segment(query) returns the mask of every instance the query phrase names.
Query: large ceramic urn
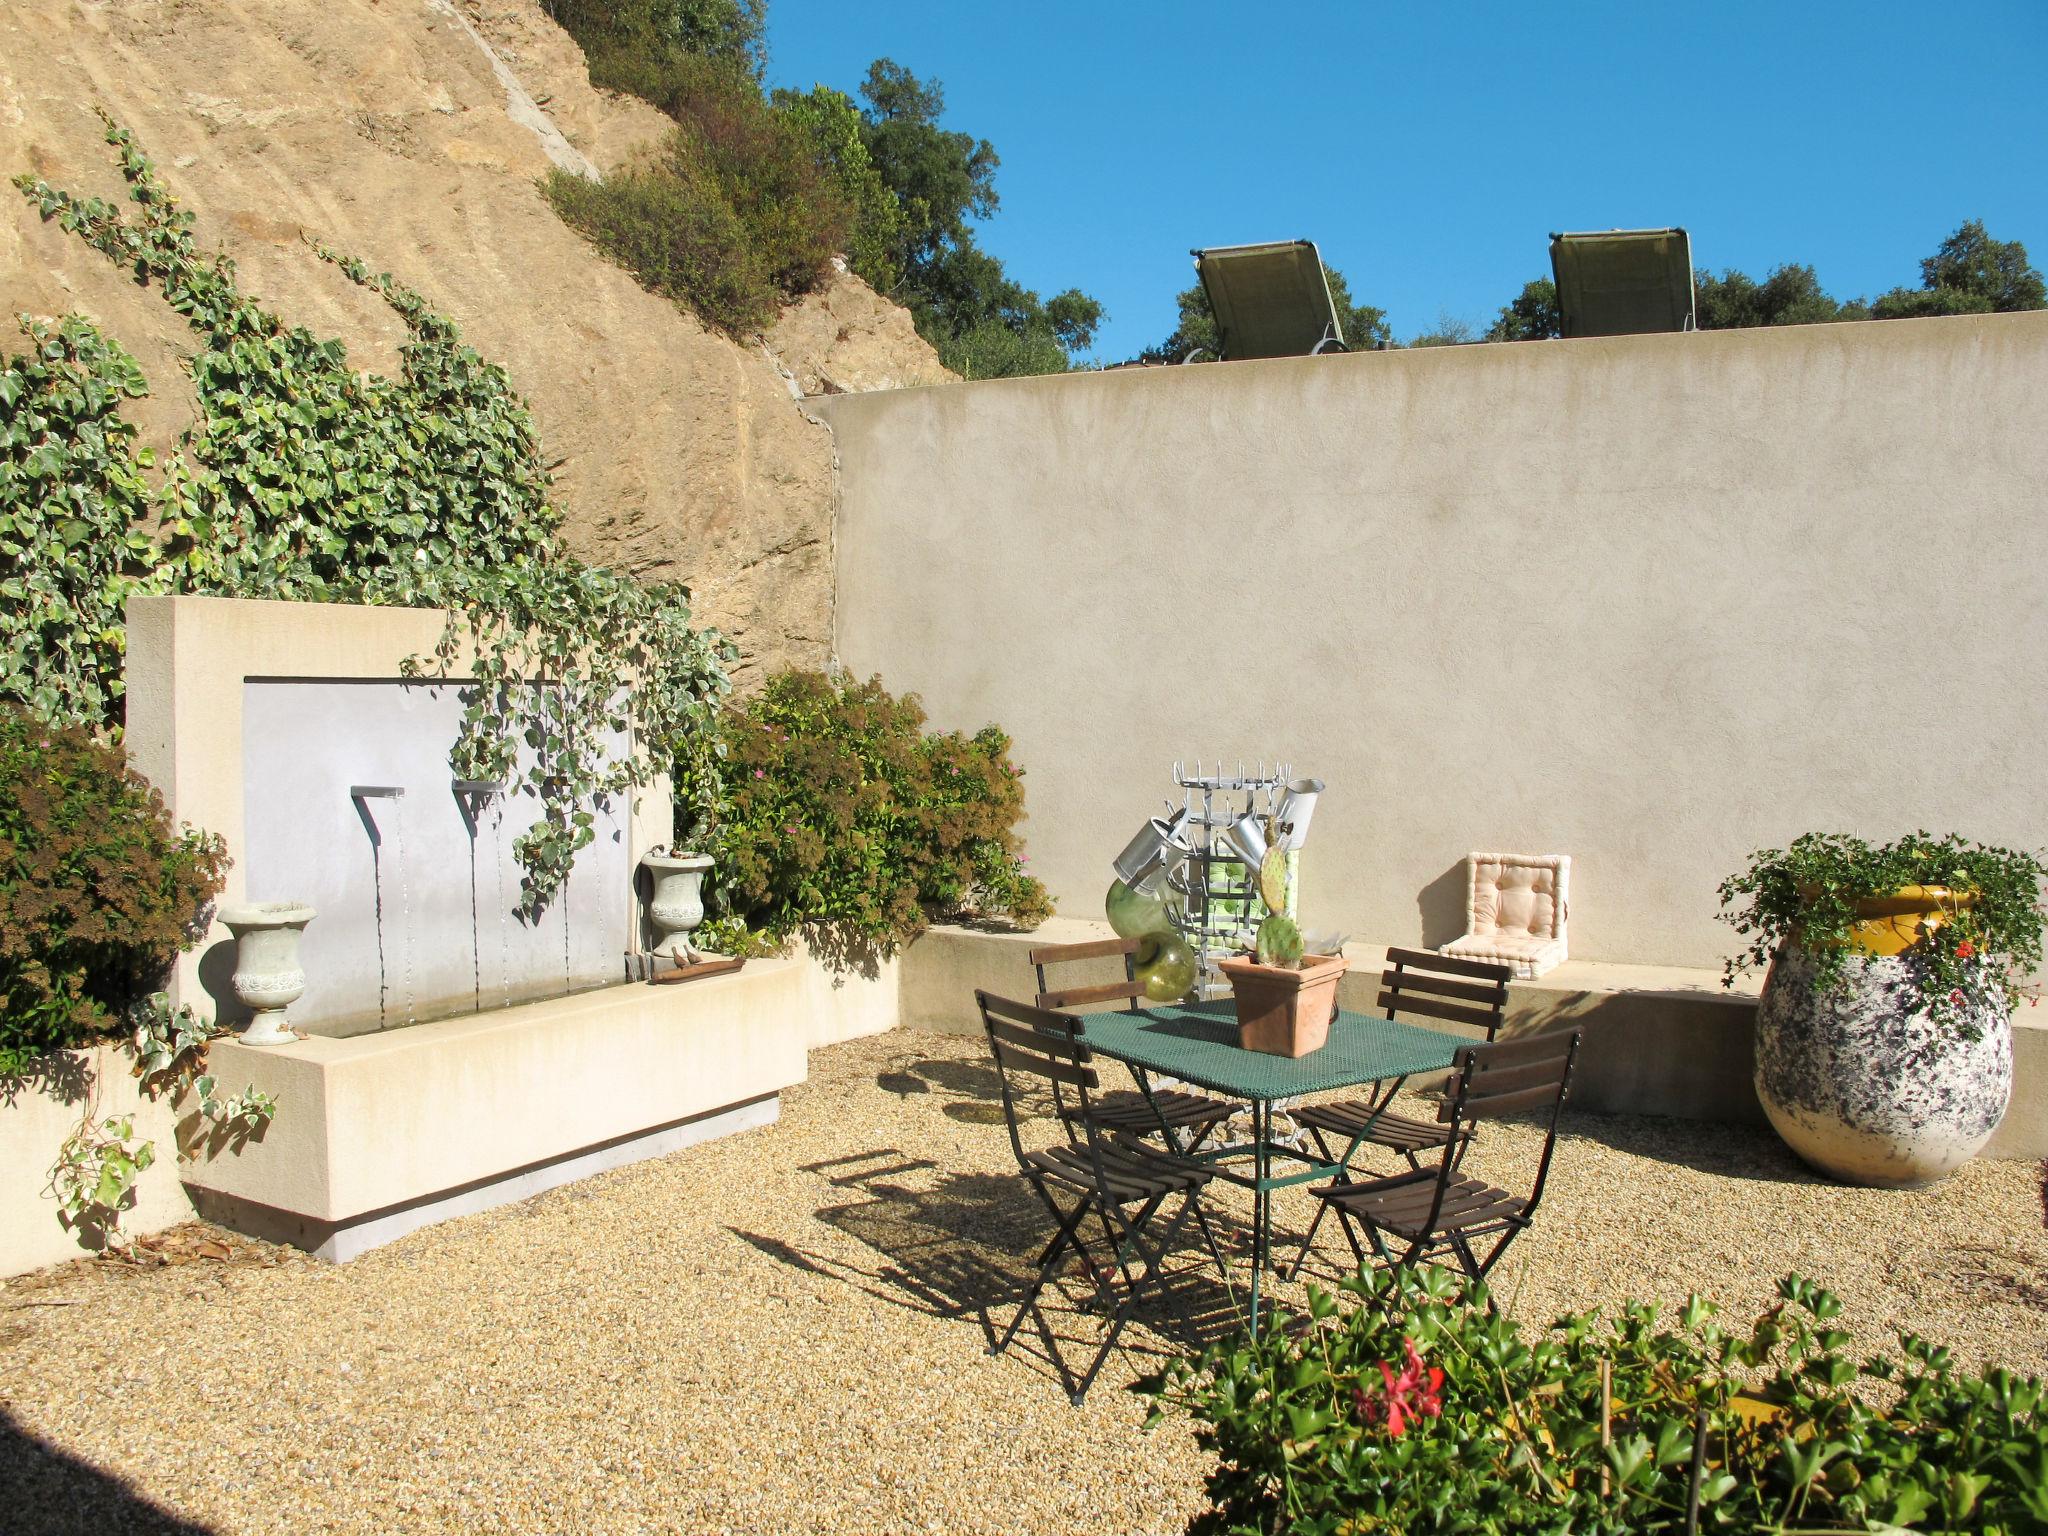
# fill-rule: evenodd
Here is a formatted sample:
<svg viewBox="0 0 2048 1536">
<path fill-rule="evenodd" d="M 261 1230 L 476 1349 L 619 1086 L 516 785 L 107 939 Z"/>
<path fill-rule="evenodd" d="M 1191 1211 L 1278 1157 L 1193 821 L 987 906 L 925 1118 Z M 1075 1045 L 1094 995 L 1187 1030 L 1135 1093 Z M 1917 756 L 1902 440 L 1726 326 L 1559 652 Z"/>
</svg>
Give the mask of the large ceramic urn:
<svg viewBox="0 0 2048 1536">
<path fill-rule="evenodd" d="M 647 912 L 653 933 L 652 949 L 657 953 L 668 953 L 703 922 L 702 880 L 714 865 L 711 856 L 693 853 L 672 854 L 656 852 L 642 858 L 654 882 Z"/>
<path fill-rule="evenodd" d="M 298 902 L 236 904 L 221 909 L 219 919 L 237 939 L 236 955 L 231 984 L 236 999 L 251 1011 L 251 1020 L 238 1039 L 245 1045 L 284 1044 L 296 1038 L 289 1026 L 285 1009 L 304 994 L 308 981 L 299 956 L 299 938 L 316 913 L 313 908 Z"/>
<path fill-rule="evenodd" d="M 1768 1117 L 1785 1142 L 1812 1167 L 1847 1182 L 1882 1187 L 1912 1187 L 1940 1180 L 1974 1155 L 1997 1129 L 2010 1099 L 2013 1077 L 2012 1035 L 2005 995 L 1992 974 L 1956 994 L 1940 1019 L 1931 1015 L 1923 999 L 1912 940 L 1929 917 L 1939 927 L 1939 906 L 1911 910 L 1914 897 L 1903 894 L 1866 904 L 1836 983 L 1817 987 L 1814 959 L 1793 945 L 1780 948 L 1765 983 L 1757 1016 L 1755 1084 Z"/>
</svg>

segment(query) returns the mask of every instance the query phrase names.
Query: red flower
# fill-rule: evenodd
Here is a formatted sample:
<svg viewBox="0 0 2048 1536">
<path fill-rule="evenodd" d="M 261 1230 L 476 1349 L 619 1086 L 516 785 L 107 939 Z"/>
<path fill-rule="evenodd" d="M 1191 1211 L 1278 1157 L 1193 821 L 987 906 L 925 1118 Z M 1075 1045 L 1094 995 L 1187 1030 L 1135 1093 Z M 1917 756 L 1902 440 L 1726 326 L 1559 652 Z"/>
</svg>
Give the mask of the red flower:
<svg viewBox="0 0 2048 1536">
<path fill-rule="evenodd" d="M 1953 989 L 1949 995 L 1948 1000 L 1952 1006 L 1959 1007 L 1963 1006 L 1966 1000 L 1964 992 L 1960 989 Z"/>
<path fill-rule="evenodd" d="M 1976 946 L 1970 940 L 1963 940 L 1957 944 L 1955 951 L 1958 958 L 1967 959 L 1972 958 L 1976 953 Z"/>
<path fill-rule="evenodd" d="M 1402 1435 L 1411 1417 L 1439 1417 L 1442 1411 L 1441 1392 L 1444 1374 L 1439 1368 L 1427 1367 L 1411 1338 L 1404 1338 L 1405 1363 L 1398 1375 L 1388 1361 L 1379 1363 L 1385 1385 L 1384 1394 L 1374 1395 L 1355 1389 L 1353 1395 L 1361 1420 L 1367 1424 L 1384 1423 L 1390 1437 Z"/>
</svg>

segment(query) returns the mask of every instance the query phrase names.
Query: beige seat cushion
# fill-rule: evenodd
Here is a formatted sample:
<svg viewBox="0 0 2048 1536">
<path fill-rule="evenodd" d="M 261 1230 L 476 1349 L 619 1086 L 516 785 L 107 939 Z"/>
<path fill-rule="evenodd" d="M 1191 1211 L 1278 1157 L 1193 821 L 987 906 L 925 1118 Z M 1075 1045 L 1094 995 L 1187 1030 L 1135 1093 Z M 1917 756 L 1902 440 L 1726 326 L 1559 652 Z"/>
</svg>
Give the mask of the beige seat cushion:
<svg viewBox="0 0 2048 1536">
<path fill-rule="evenodd" d="M 1524 855 L 1474 852 L 1468 859 L 1468 932 L 1440 949 L 1443 954 L 1508 963 L 1523 980 L 1538 975 L 1566 959 L 1568 951 L 1568 890 L 1570 859 L 1567 855 Z"/>
</svg>

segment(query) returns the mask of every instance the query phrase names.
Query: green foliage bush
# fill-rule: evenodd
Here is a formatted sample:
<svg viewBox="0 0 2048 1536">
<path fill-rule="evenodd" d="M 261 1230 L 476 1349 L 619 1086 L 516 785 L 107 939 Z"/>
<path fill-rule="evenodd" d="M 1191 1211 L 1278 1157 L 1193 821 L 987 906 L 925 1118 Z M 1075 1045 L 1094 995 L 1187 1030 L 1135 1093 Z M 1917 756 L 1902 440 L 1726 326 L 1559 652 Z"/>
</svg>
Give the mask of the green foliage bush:
<svg viewBox="0 0 2048 1536">
<path fill-rule="evenodd" d="M 883 180 L 868 150 L 864 136 L 866 122 L 857 104 L 844 93 L 820 84 L 807 93 L 778 89 L 772 98 L 775 109 L 806 135 L 822 163 L 831 171 L 854 213 L 847 254 L 851 270 L 879 292 L 889 293 L 905 276 L 897 252 L 905 236 L 906 222 L 900 199 Z"/>
<path fill-rule="evenodd" d="M 0 367 L 0 696 L 21 699 L 46 721 L 99 724 L 123 693 L 124 604 L 144 583 L 154 546 L 146 528 L 155 492 L 143 473 L 147 460 L 136 444 L 136 429 L 119 414 L 123 401 L 148 392 L 140 368 L 121 346 L 75 315 L 55 326 L 21 316 L 30 351 Z"/>
<path fill-rule="evenodd" d="M 1024 871 L 1016 825 L 1024 813 L 1022 772 L 1010 762 L 1008 736 L 992 725 L 969 737 L 957 732 L 926 733 L 924 711 L 915 696 L 892 697 L 877 680 L 841 684 L 818 672 L 788 672 L 772 677 L 759 695 L 727 706 L 715 828 L 703 839 L 718 862 L 713 878 L 721 917 L 708 942 L 730 942 L 741 928 L 777 941 L 816 925 L 830 938 L 888 953 L 936 920 L 962 915 L 1005 916 L 1032 927 L 1051 912 L 1044 888 Z"/>
<path fill-rule="evenodd" d="M 1723 917 L 1745 939 L 1745 948 L 1726 962 L 1724 980 L 1731 987 L 1742 969 L 1767 967 L 1781 944 L 1793 944 L 1813 959 L 1816 986 L 1829 988 L 1842 978 L 1858 901 L 1891 896 L 1906 886 L 1941 886 L 1972 901 L 1952 900 L 1939 927 L 1924 926 L 1905 956 L 1913 962 L 1923 1002 L 1934 1019 L 1958 1024 L 1968 1016 L 1963 1001 L 1987 987 L 2001 987 L 2010 1006 L 2016 1004 L 2043 959 L 2042 883 L 2048 869 L 2034 854 L 1978 844 L 1951 834 L 1936 838 L 1921 830 L 1879 847 L 1847 834 L 1804 834 L 1786 849 L 1757 851 L 1746 869 L 1724 881 L 1718 889 Z"/>
<path fill-rule="evenodd" d="M 1836 1297 L 1794 1275 L 1780 1283 L 1780 1299 L 1746 1331 L 1724 1329 L 1697 1297 L 1665 1328 L 1655 1308 L 1633 1303 L 1610 1323 L 1578 1313 L 1533 1338 L 1445 1270 L 1369 1271 L 1340 1287 L 1357 1305 L 1311 1287 L 1305 1326 L 1276 1325 L 1176 1363 L 1138 1388 L 1157 1398 L 1152 1424 L 1174 1409 L 1193 1417 L 1198 1442 L 1218 1459 L 1206 1482 L 1210 1506 L 1189 1524 L 1190 1535 L 1391 1536 L 1604 1536 L 1696 1530 L 1755 1536 L 1796 1532 L 1922 1530 L 2013 1533 L 2048 1530 L 2048 1424 L 2041 1382 L 2000 1370 L 1958 1373 L 1948 1350 L 1905 1335 L 1904 1361 L 1851 1359 Z"/>
<path fill-rule="evenodd" d="M 699 53 L 646 32 L 571 27 L 585 45 L 592 82 L 639 96 L 668 114 L 679 126 L 651 155 L 595 184 L 558 169 L 545 178 L 543 188 L 558 214 L 650 289 L 685 305 L 713 326 L 739 337 L 768 325 L 783 302 L 818 285 L 833 255 L 853 244 L 856 211 L 840 170 L 830 164 L 812 126 L 771 108 L 754 78 L 718 56 Z"/>
<path fill-rule="evenodd" d="M 198 249 L 191 224 L 126 131 L 105 118 L 136 215 L 23 174 L 14 183 L 40 211 L 160 292 L 200 338 L 188 362 L 198 413 L 151 492 L 131 431 L 113 412 L 145 387 L 130 358 L 79 316 L 51 331 L 30 323 L 31 354 L 0 366 L 0 593 L 0 698 L 25 702 L 46 718 L 119 725 L 120 605 L 134 590 L 441 607 L 454 614 L 434 656 L 416 659 L 415 673 L 454 672 L 473 653 L 476 679 L 450 760 L 458 777 L 505 780 L 540 803 L 541 817 L 518 842 L 529 909 L 546 903 L 594 832 L 593 799 L 646 780 L 713 714 L 731 651 L 719 637 L 690 629 L 687 592 L 581 564 L 562 549 L 546 464 L 525 405 L 502 369 L 480 357 L 418 294 L 330 250 L 318 254 L 391 305 L 408 330 L 397 379 L 352 370 L 342 343 L 288 325 L 240 290 L 232 261 Z M 637 751 L 622 761 L 610 758 L 608 740 L 629 729 Z"/>
<path fill-rule="evenodd" d="M 203 913 L 222 887 L 227 861 L 220 838 L 172 825 L 160 795 L 126 764 L 125 755 L 79 726 L 52 726 L 18 705 L 0 705 L 0 1074 L 20 1073 L 34 1057 L 112 1032 L 158 987 L 175 956 L 204 933 Z"/>
</svg>

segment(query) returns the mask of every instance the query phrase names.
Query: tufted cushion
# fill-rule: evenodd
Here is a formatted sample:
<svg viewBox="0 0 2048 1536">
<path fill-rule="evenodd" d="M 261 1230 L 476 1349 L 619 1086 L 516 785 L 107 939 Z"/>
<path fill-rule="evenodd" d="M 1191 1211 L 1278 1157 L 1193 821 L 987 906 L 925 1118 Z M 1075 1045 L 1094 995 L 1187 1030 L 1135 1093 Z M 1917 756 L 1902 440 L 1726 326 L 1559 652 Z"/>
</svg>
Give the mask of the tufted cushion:
<svg viewBox="0 0 2048 1536">
<path fill-rule="evenodd" d="M 1514 966 L 1518 976 L 1529 979 L 1567 958 L 1569 855 L 1533 856 L 1474 852 L 1468 859 L 1468 931 L 1462 938 L 1442 947 L 1442 953 L 1504 962 Z"/>
</svg>

